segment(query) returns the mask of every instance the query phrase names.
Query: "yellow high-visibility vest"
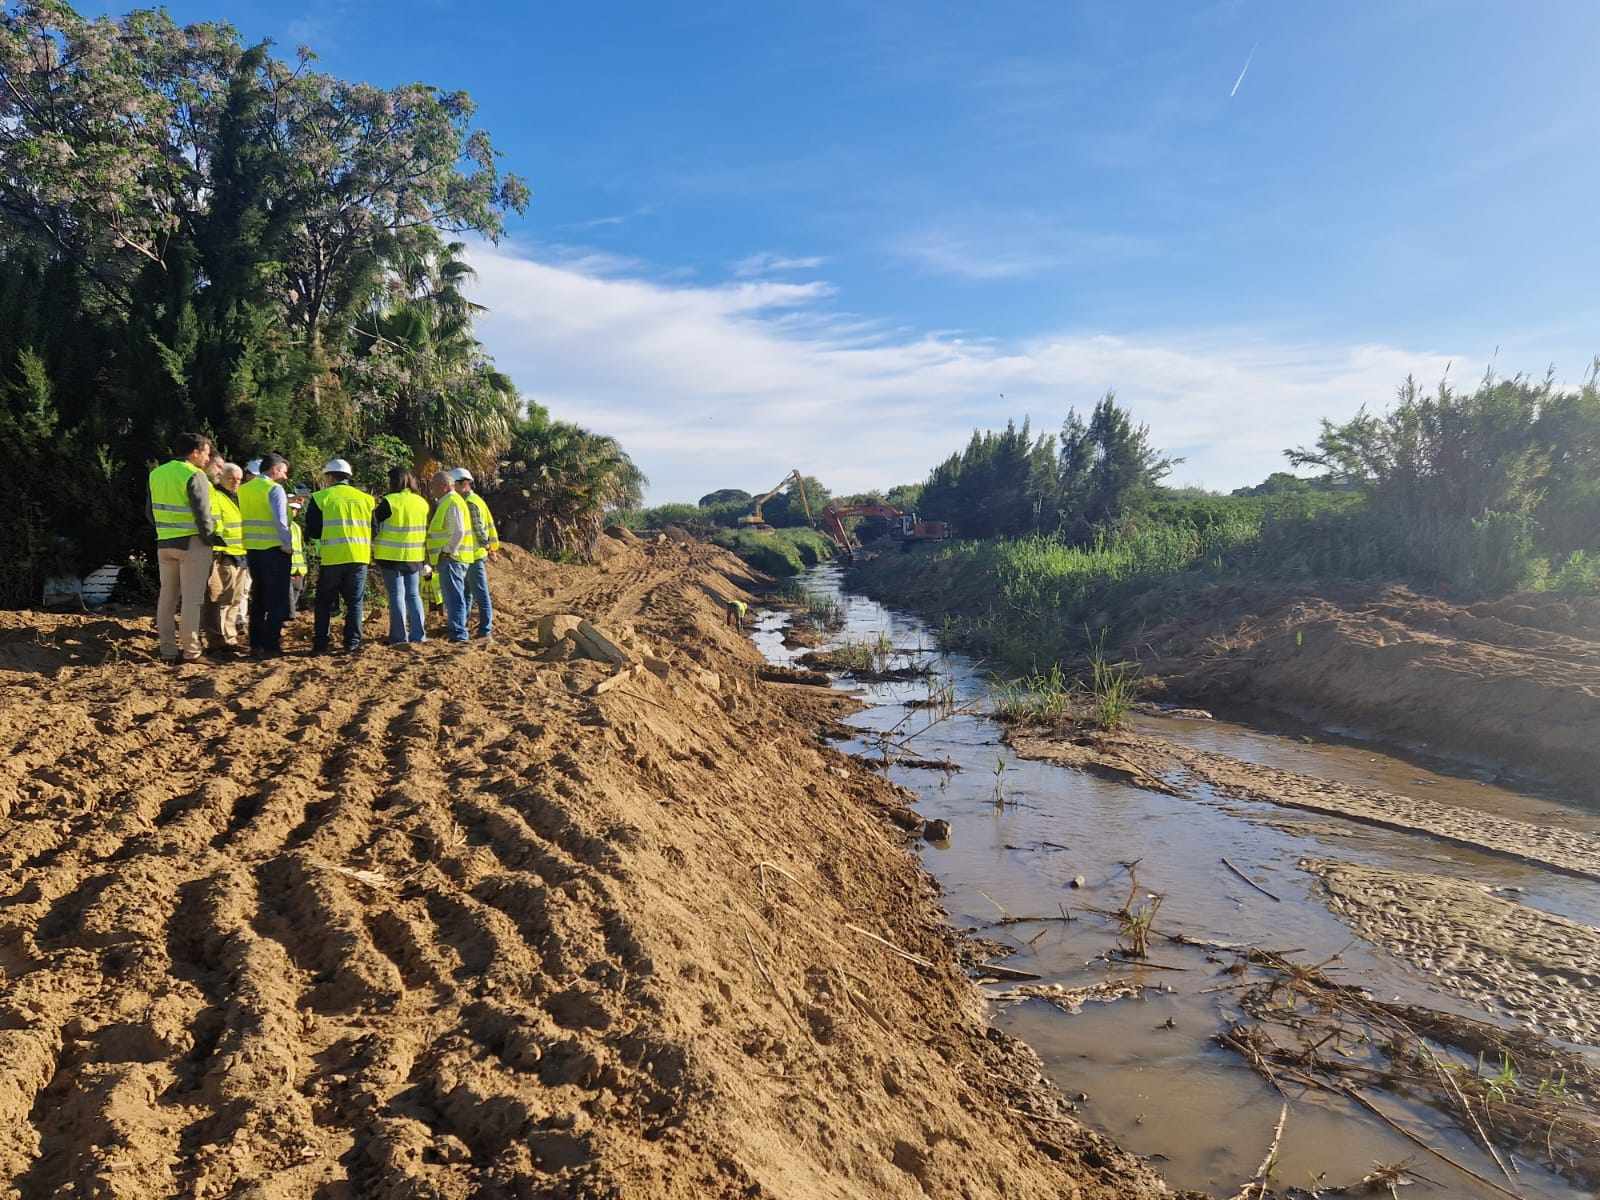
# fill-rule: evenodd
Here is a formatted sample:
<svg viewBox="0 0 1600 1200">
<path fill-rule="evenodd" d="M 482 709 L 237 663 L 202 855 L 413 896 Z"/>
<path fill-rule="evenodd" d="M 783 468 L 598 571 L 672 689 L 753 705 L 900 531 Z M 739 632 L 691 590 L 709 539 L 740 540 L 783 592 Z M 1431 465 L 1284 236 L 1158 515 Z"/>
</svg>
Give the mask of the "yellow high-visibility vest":
<svg viewBox="0 0 1600 1200">
<path fill-rule="evenodd" d="M 199 530 L 188 498 L 188 486 L 191 478 L 201 471 L 186 460 L 174 459 L 153 469 L 149 475 L 149 495 L 156 526 L 156 541 L 161 541 L 199 535 Z"/>
<path fill-rule="evenodd" d="M 459 507 L 464 529 L 463 539 L 454 556 L 456 561 L 467 563 L 475 562 L 477 549 L 469 512 L 463 498 L 453 490 L 440 497 L 428 529 L 426 545 L 427 561 L 436 564 L 448 539 L 446 521 L 448 514 L 453 507 Z"/>
<path fill-rule="evenodd" d="M 234 558 L 243 558 L 246 552 L 243 539 L 241 511 L 233 496 L 221 488 L 212 485 L 211 498 L 218 531 L 224 539 L 224 544 L 216 549 Z"/>
<path fill-rule="evenodd" d="M 374 498 L 347 483 L 342 482 L 314 494 L 312 499 L 317 505 L 322 518 L 322 530 L 320 540 L 322 566 L 331 566 L 352 563 L 366 564 L 371 562 L 372 516 L 375 505 Z"/>
<path fill-rule="evenodd" d="M 238 493 L 238 505 L 241 515 L 244 545 L 247 550 L 281 548 L 277 522 L 272 509 L 271 496 L 274 489 L 281 489 L 281 484 L 262 475 L 240 486 Z"/>
<path fill-rule="evenodd" d="M 481 521 L 485 536 L 485 542 L 475 545 L 473 558 L 469 561 L 480 561 L 486 559 L 491 552 L 498 550 L 499 542 L 497 531 L 492 515 L 485 501 L 475 491 L 462 496 L 471 510 L 477 512 Z"/>
<path fill-rule="evenodd" d="M 389 516 L 378 526 L 373 544 L 373 557 L 380 562 L 417 563 L 424 562 L 429 518 L 427 501 L 412 491 L 389 493 L 383 498 L 389 507 Z"/>
<path fill-rule="evenodd" d="M 307 575 L 307 561 L 305 556 L 303 532 L 301 527 L 298 523 L 292 522 L 290 526 L 292 549 L 291 575 Z"/>
</svg>

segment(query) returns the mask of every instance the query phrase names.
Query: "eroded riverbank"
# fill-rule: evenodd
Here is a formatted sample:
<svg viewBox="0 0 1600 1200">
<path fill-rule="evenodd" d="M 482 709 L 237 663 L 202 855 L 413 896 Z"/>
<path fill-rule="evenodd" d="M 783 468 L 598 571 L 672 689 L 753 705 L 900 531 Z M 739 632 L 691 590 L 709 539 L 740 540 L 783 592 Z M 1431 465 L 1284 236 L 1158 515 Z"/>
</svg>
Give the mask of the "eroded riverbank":
<svg viewBox="0 0 1600 1200">
<path fill-rule="evenodd" d="M 1087 1005 L 1074 1017 L 1041 1000 L 1006 1004 L 996 1012 L 996 1024 L 1023 1037 L 1043 1055 L 1050 1073 L 1091 1122 L 1129 1149 L 1151 1157 L 1176 1185 L 1226 1192 L 1256 1170 L 1282 1099 L 1215 1037 L 1230 1017 L 1233 955 L 1162 942 L 1145 966 L 1106 957 L 1120 939 L 1115 921 L 1091 910 L 1114 911 L 1129 900 L 1131 863 L 1141 896 L 1162 895 L 1158 927 L 1202 942 L 1259 945 L 1310 962 L 1333 958 L 1338 979 L 1448 1012 L 1484 1016 L 1480 1005 L 1445 990 L 1421 965 L 1362 939 L 1330 909 L 1320 881 L 1299 866 L 1304 858 L 1335 859 L 1378 870 L 1461 875 L 1581 919 L 1593 919 L 1592 884 L 1524 862 L 1405 831 L 1318 813 L 1313 820 L 1251 796 L 1169 794 L 1021 758 L 1003 744 L 999 727 L 979 714 L 925 707 L 934 690 L 959 705 L 979 700 L 984 688 L 972 664 L 959 656 L 929 655 L 935 640 L 922 621 L 841 591 L 836 570 L 815 573 L 811 585 L 840 599 L 848 638 L 887 640 L 937 664 L 933 679 L 858 686 L 869 707 L 849 722 L 859 733 L 847 747 L 870 759 L 917 729 L 908 750 L 926 761 L 949 761 L 963 769 L 949 774 L 890 765 L 888 777 L 918 791 L 923 817 L 950 822 L 950 842 L 927 848 L 923 861 L 941 883 L 943 904 L 954 922 L 1014 947 L 1006 964 L 1071 988 L 1120 979 L 1141 989 L 1141 999 Z M 1311 1094 L 1293 1105 L 1280 1151 L 1279 1181 L 1348 1183 L 1379 1162 L 1416 1157 L 1419 1147 L 1349 1102 Z M 1493 1175 L 1498 1169 L 1472 1137 L 1419 1105 L 1395 1100 L 1391 1115 L 1466 1166 Z M 1340 750 L 1336 775 L 1351 786 L 1370 787 L 1413 768 L 1376 751 L 1367 780 Z M 1575 1197 L 1588 1191 L 1523 1162 L 1517 1185 L 1529 1196 Z M 1441 1196 L 1492 1196 L 1496 1190 L 1437 1162 L 1423 1171 L 1446 1181 Z M 788 663 L 800 652 L 782 647 L 781 616 L 765 617 L 756 639 L 771 661 Z M 1282 744 L 1303 771 L 1318 747 Z M 1250 731 L 1257 756 L 1274 745 L 1269 736 Z M 1234 874 L 1229 864 L 1277 897 L 1272 900 Z M 1529 797 L 1529 814 L 1547 801 Z"/>
</svg>

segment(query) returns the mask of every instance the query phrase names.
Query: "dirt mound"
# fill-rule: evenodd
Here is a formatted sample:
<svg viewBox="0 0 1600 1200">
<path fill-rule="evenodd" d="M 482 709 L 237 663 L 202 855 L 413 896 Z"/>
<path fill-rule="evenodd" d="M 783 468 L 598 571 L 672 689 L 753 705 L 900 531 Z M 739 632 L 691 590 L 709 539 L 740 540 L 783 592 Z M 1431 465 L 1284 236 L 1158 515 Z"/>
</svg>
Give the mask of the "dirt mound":
<svg viewBox="0 0 1600 1200">
<path fill-rule="evenodd" d="M 1600 767 L 1600 603 L 1523 596 L 1467 608 L 1397 587 L 1269 594 L 1231 586 L 1210 590 L 1182 620 L 1145 631 L 1127 649 L 1170 694 L 1221 706 L 1273 705 L 1366 729 L 1391 740 L 1532 772 L 1591 794 Z"/>
<path fill-rule="evenodd" d="M 1144 1168 L 1074 1122 L 1024 1049 L 987 1028 L 924 877 L 884 814 L 905 804 L 891 785 L 818 743 L 796 689 L 756 683 L 754 650 L 725 624 L 720 604 L 746 570 L 718 549 L 617 540 L 598 567 L 552 566 L 512 548 L 494 569 L 498 639 L 492 646 L 376 648 L 357 658 L 159 667 L 149 617 L 6 617 L 0 638 L 0 1195 L 319 1197 L 1143 1196 L 1164 1190 Z M 596 696 L 614 668 L 588 659 L 540 662 L 539 616 L 574 611 L 661 662 Z"/>
</svg>

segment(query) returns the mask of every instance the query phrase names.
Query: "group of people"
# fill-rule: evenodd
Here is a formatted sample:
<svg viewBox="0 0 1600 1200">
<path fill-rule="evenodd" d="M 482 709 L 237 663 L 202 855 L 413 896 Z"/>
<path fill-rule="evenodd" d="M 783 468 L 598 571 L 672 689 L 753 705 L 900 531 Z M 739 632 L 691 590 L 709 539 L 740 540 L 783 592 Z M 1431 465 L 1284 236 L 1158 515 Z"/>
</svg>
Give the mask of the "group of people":
<svg viewBox="0 0 1600 1200">
<path fill-rule="evenodd" d="M 288 492 L 289 462 L 273 452 L 242 467 L 222 460 L 205 434 L 179 434 L 172 459 L 149 472 L 148 514 L 155 527 L 160 586 L 157 619 L 161 658 L 172 663 L 236 654 L 242 625 L 251 658 L 281 657 L 283 627 L 297 609 L 313 557 L 319 562 L 314 604 L 313 653 L 329 652 L 335 606 L 344 607 L 343 648 L 352 653 L 362 648 L 366 579 L 371 565 L 380 567 L 387 595 L 390 645 L 426 642 L 424 597 L 444 606 L 447 637 L 453 643 L 468 643 L 470 609 L 477 607 L 476 636 L 491 640 L 494 620 L 486 563 L 500 548 L 493 517 L 467 469 L 437 470 L 428 482 L 431 507 L 412 473 L 400 467 L 389 472 L 389 492 L 378 499 L 353 486 L 351 464 L 337 457 L 324 465 L 322 490 Z"/>
</svg>

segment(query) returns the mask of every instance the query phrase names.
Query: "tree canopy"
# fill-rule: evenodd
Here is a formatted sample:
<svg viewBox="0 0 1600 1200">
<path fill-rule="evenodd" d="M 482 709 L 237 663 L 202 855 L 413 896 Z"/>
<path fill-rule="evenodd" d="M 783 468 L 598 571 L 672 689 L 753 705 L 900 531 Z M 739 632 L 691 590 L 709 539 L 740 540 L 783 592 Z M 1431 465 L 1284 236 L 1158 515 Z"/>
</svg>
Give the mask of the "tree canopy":
<svg viewBox="0 0 1600 1200">
<path fill-rule="evenodd" d="M 417 467 L 438 460 L 492 470 L 509 448 L 521 406 L 515 390 L 474 337 L 463 232 L 494 239 L 530 199 L 524 180 L 505 170 L 466 93 L 417 82 L 387 89 L 319 72 L 308 50 L 286 61 L 222 23 L 177 24 L 160 9 L 90 19 L 60 0 L 21 0 L 0 8 L 0 433 L 0 502 L 19 517 L 0 536 L 0 553 L 15 564 L 0 603 L 30 603 L 46 574 L 115 560 L 149 545 L 142 500 L 145 473 L 183 429 L 208 433 L 229 457 L 284 452 L 302 480 L 334 452 L 375 471 L 403 450 Z M 575 436 L 569 426 L 534 423 L 553 440 L 546 457 L 558 457 Z M 625 469 L 608 489 L 630 496 Z"/>
</svg>

